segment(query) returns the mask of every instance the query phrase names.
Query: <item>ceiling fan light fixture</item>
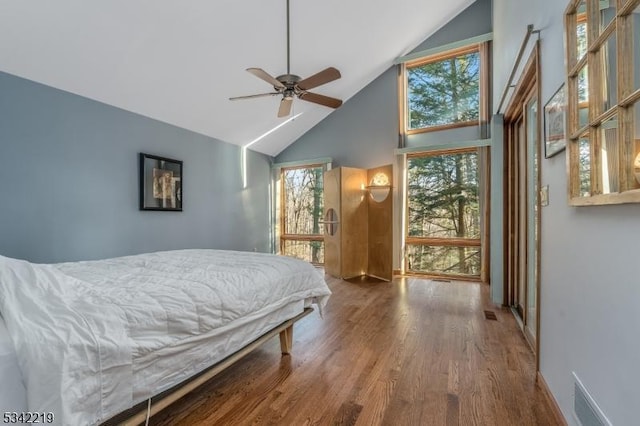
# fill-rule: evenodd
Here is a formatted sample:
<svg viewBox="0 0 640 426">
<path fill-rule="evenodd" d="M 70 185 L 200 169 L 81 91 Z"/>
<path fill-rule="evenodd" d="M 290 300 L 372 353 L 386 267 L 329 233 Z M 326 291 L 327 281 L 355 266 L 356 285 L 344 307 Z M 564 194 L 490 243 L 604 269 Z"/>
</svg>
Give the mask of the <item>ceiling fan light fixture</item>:
<svg viewBox="0 0 640 426">
<path fill-rule="evenodd" d="M 247 99 L 266 96 L 278 95 L 282 95 L 282 98 L 278 113 L 278 117 L 284 117 L 290 115 L 292 102 L 295 97 L 303 100 L 332 108 L 337 108 L 342 105 L 342 100 L 309 92 L 308 90 L 341 78 L 340 72 L 335 67 L 329 67 L 309 77 L 302 79 L 297 75 L 290 73 L 290 36 L 289 13 L 289 0 L 286 1 L 287 23 L 287 74 L 280 75 L 275 78 L 265 71 L 260 68 L 249 68 L 246 70 L 255 76 L 272 85 L 275 92 L 256 95 L 242 96 L 229 98 L 230 100 Z"/>
</svg>

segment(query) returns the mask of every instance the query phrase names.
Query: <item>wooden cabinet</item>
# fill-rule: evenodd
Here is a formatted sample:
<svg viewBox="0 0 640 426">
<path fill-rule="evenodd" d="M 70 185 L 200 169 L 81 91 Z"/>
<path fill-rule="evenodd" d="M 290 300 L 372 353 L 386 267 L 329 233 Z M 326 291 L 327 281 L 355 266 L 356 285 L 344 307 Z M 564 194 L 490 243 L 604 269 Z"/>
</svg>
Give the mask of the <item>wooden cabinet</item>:
<svg viewBox="0 0 640 426">
<path fill-rule="evenodd" d="M 367 206 L 363 202 L 364 196 L 363 185 L 366 181 L 368 171 L 354 168 L 341 167 L 327 171 L 324 175 L 325 247 L 325 271 L 331 275 L 342 278 L 350 278 L 366 274 L 368 258 L 368 223 Z"/>
<path fill-rule="evenodd" d="M 390 177 L 392 170 L 391 165 L 380 168 L 369 170 L 345 167 L 330 170 L 324 173 L 324 219 L 325 269 L 326 273 L 343 279 L 367 275 L 388 280 L 392 279 L 392 199 L 390 182 L 383 188 L 375 189 L 386 189 L 387 195 L 382 201 L 376 201 L 371 195 L 371 180 L 376 173 L 383 172 Z"/>
</svg>

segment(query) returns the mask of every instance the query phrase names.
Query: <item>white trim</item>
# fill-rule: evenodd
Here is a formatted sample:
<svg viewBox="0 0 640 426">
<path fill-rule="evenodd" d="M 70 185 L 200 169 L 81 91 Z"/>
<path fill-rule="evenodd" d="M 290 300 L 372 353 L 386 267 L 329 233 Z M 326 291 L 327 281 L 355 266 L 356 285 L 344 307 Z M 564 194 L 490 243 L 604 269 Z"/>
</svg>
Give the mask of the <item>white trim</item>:
<svg viewBox="0 0 640 426">
<path fill-rule="evenodd" d="M 394 65 L 409 62 L 418 59 L 465 47 L 493 40 L 493 33 L 484 34 L 463 40 L 428 49 L 402 56 L 394 60 Z"/>
<path fill-rule="evenodd" d="M 277 169 L 289 167 L 293 167 L 310 165 L 321 164 L 327 164 L 329 170 L 332 161 L 332 157 L 324 157 L 315 159 L 292 161 L 288 162 L 276 163 L 272 164 L 271 167 L 273 169 Z"/>
<path fill-rule="evenodd" d="M 478 139 L 480 140 L 475 140 L 455 142 L 440 144 L 420 146 L 401 148 L 395 149 L 395 154 L 404 154 L 416 152 L 425 152 L 429 151 L 442 150 L 464 148 L 483 147 L 492 145 L 492 139 Z"/>
</svg>

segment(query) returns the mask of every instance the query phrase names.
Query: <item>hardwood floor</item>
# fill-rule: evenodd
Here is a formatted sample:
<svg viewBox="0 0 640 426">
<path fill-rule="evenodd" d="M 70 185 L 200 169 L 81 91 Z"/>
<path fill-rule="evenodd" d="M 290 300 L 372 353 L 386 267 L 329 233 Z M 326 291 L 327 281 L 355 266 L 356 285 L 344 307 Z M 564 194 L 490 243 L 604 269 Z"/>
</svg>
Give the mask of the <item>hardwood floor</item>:
<svg viewBox="0 0 640 426">
<path fill-rule="evenodd" d="M 241 425 L 250 424 L 295 425 L 551 425 L 558 424 L 541 390 L 535 383 L 534 358 L 511 313 L 489 303 L 489 287 L 480 283 L 438 282 L 412 277 L 394 279 L 392 283 L 359 281 L 349 282 L 326 277 L 333 292 L 322 320 L 316 312 L 295 324 L 292 356 L 281 356 L 278 337 L 273 339 L 199 389 L 191 393 L 151 419 L 152 425 Z M 484 310 L 494 311 L 498 320 L 486 320 Z"/>
</svg>

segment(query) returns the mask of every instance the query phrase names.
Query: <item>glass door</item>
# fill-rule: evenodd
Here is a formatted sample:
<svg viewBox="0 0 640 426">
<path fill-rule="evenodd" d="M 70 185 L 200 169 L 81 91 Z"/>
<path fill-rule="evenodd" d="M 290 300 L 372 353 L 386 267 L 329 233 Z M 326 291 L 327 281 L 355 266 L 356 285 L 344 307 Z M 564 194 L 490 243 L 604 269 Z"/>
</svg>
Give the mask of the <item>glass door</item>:
<svg viewBox="0 0 640 426">
<path fill-rule="evenodd" d="M 507 184 L 506 241 L 506 273 L 508 288 L 508 303 L 518 318 L 524 334 L 533 347 L 536 348 L 538 314 L 539 247 L 540 210 L 539 189 L 540 144 L 539 139 L 539 110 L 536 86 L 523 97 L 520 110 L 507 125 L 508 144 L 506 148 L 507 174 Z"/>
<path fill-rule="evenodd" d="M 525 334 L 535 347 L 537 322 L 537 293 L 538 271 L 539 209 L 539 178 L 538 173 L 539 160 L 538 115 L 538 102 L 536 97 L 532 97 L 526 104 L 525 111 L 527 127 L 526 145 L 527 149 L 527 203 L 526 207 L 527 221 L 527 269 L 526 292 L 526 317 L 524 322 Z"/>
</svg>

